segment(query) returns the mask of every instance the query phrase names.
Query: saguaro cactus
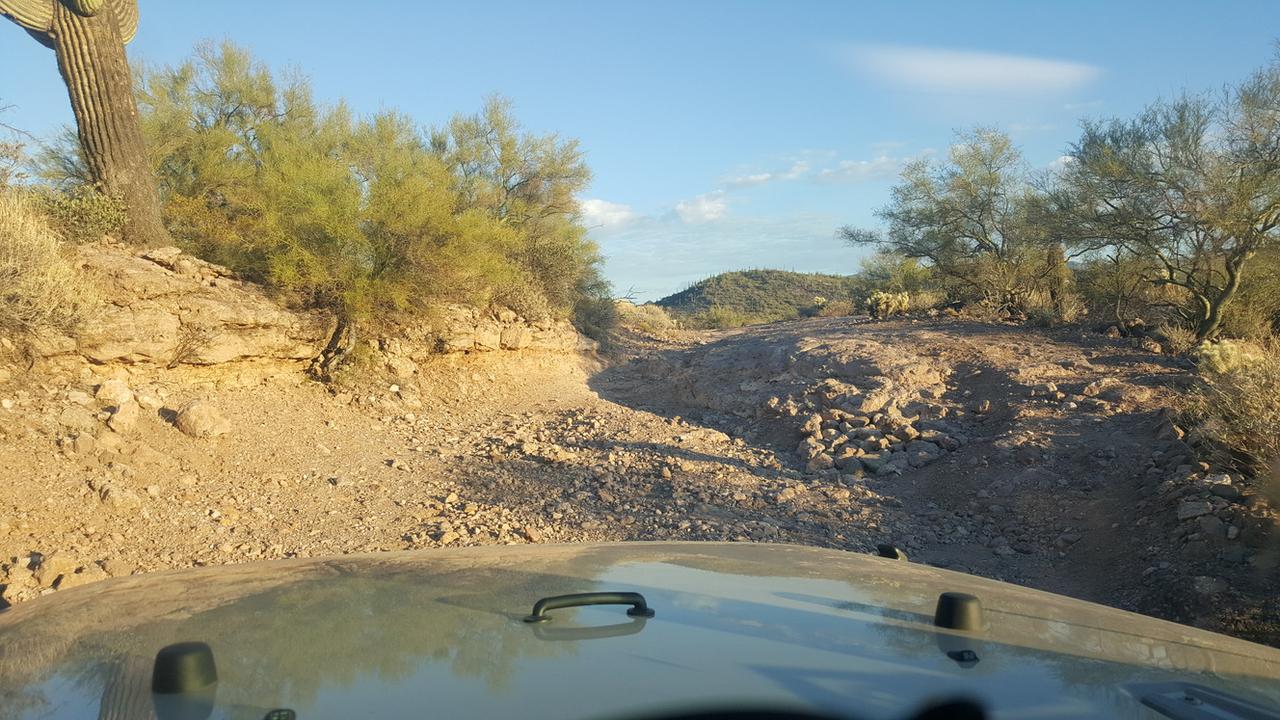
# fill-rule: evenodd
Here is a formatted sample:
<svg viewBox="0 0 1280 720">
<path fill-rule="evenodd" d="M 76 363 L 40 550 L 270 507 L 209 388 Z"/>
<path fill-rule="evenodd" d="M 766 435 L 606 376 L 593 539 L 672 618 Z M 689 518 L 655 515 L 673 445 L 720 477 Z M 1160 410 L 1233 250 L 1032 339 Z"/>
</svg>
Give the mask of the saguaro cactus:
<svg viewBox="0 0 1280 720">
<path fill-rule="evenodd" d="M 146 155 L 124 45 L 132 39 L 138 26 L 137 0 L 0 0 L 0 13 L 22 27 L 38 41 L 55 51 L 60 73 L 67 86 L 83 156 L 91 177 L 101 190 L 122 199 L 127 205 L 128 219 L 123 229 L 126 240 L 147 245 L 164 243 L 169 238 L 161 221 L 158 197 Z"/>
</svg>

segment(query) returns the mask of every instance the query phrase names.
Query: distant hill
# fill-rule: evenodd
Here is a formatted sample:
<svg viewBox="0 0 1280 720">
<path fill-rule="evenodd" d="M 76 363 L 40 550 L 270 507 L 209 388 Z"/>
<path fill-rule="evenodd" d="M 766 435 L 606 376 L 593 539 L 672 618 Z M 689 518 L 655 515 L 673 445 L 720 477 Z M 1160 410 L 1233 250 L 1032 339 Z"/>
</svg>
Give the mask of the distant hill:
<svg viewBox="0 0 1280 720">
<path fill-rule="evenodd" d="M 812 307 L 814 297 L 823 297 L 829 300 L 848 300 L 856 281 L 850 276 L 770 270 L 745 270 L 723 273 L 703 280 L 682 291 L 658 300 L 656 304 L 672 312 L 694 315 L 705 313 L 714 309 L 751 316 L 756 323 L 797 317 L 802 308 Z"/>
</svg>

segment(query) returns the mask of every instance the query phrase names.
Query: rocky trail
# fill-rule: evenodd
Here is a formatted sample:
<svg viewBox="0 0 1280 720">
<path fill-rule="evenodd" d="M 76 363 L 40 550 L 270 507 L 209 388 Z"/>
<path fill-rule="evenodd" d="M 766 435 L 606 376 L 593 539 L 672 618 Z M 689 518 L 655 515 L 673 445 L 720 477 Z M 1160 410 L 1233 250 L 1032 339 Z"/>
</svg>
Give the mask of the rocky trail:
<svg viewBox="0 0 1280 720">
<path fill-rule="evenodd" d="M 677 539 L 802 543 L 866 552 L 888 542 L 920 561 L 1277 643 L 1276 616 L 1267 599 L 1277 584 L 1274 512 L 1236 480 L 1199 464 L 1165 408 L 1189 379 L 1181 361 L 1081 330 L 1046 331 L 945 319 L 867 323 L 839 317 L 635 342 L 604 362 L 592 354 L 541 351 L 452 353 L 412 364 L 388 354 L 391 374 L 369 373 L 336 388 L 305 380 L 297 367 L 177 368 L 99 364 L 34 380 L 15 374 L 0 386 L 0 596 L 9 604 L 110 576 L 261 559 L 460 545 Z"/>
</svg>

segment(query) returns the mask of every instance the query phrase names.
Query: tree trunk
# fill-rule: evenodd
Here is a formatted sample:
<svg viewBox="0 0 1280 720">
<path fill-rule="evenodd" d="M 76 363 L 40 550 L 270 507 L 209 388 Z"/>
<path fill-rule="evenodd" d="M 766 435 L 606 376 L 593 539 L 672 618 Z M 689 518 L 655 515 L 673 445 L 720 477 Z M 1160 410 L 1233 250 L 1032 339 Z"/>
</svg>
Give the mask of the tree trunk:
<svg viewBox="0 0 1280 720">
<path fill-rule="evenodd" d="M 340 314 L 333 332 L 326 346 L 319 356 L 312 360 L 309 371 L 313 378 L 325 382 L 332 380 L 334 371 L 347 361 L 356 344 L 356 330 L 354 321 L 344 315 Z"/>
<path fill-rule="evenodd" d="M 67 86 L 85 161 L 93 180 L 100 190 L 121 199 L 127 206 L 127 219 L 123 230 L 124 240 L 149 247 L 172 242 L 163 225 L 155 182 L 148 162 L 132 87 L 132 81 L 113 2 L 104 2 L 100 11 L 92 16 L 78 15 L 61 2 L 54 2 L 54 16 L 50 34 L 60 73 Z"/>
<path fill-rule="evenodd" d="M 1254 253 L 1250 252 L 1243 252 L 1227 259 L 1226 266 L 1227 283 L 1215 297 L 1205 299 L 1205 309 L 1196 326 L 1195 335 L 1197 343 L 1214 338 L 1221 328 L 1225 308 L 1234 296 L 1240 285 L 1243 266 Z"/>
</svg>

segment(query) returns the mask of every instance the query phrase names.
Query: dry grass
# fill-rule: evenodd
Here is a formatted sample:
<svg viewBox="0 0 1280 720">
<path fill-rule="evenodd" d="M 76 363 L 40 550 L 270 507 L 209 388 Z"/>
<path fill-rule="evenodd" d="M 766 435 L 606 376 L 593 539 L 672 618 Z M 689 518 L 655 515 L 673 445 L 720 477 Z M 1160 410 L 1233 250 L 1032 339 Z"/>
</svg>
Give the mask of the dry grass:
<svg viewBox="0 0 1280 720">
<path fill-rule="evenodd" d="M 1273 340 L 1263 345 L 1224 342 L 1206 347 L 1197 352 L 1203 383 L 1189 398 L 1187 408 L 1189 415 L 1198 422 L 1197 433 L 1218 454 L 1221 462 L 1261 474 L 1280 459 L 1280 344 Z"/>
<path fill-rule="evenodd" d="M 930 310 L 938 307 L 946 303 L 948 298 L 945 291 L 936 289 L 921 289 L 909 293 L 908 310 L 911 312 L 921 312 Z"/>
<path fill-rule="evenodd" d="M 49 331 L 63 332 L 73 330 L 88 318 L 97 300 L 84 276 L 66 256 L 63 244 L 31 198 L 24 192 L 9 190 L 0 193 L 0 330 L 19 336 Z"/>
<path fill-rule="evenodd" d="M 841 317 L 853 315 L 855 309 L 853 303 L 848 300 L 833 300 L 823 303 L 817 310 L 816 315 L 819 317 Z"/>
<path fill-rule="evenodd" d="M 1185 355 L 1191 353 L 1198 345 L 1194 332 L 1182 325 L 1173 323 L 1159 325 L 1156 333 L 1157 337 L 1163 338 L 1164 344 L 1168 351 L 1176 355 Z"/>
<path fill-rule="evenodd" d="M 629 330 L 638 331 L 653 336 L 661 337 L 673 330 L 678 328 L 676 321 L 661 307 L 653 304 L 635 305 L 630 302 L 623 300 L 615 303 L 619 326 Z"/>
</svg>

